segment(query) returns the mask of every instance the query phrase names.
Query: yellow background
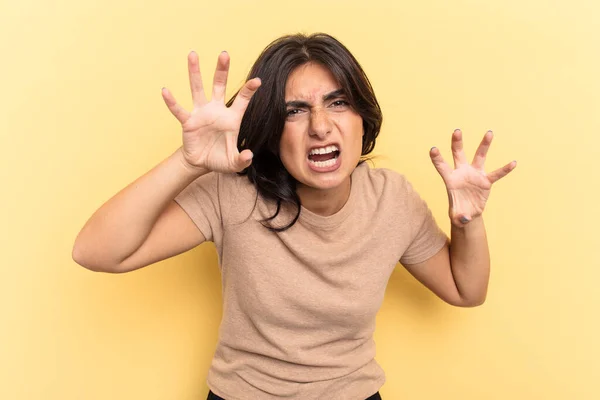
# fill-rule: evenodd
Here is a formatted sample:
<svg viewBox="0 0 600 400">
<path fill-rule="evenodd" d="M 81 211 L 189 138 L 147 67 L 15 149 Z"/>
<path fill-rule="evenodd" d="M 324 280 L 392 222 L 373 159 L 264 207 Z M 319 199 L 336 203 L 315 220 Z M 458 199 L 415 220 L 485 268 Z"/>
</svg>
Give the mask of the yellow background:
<svg viewBox="0 0 600 400">
<path fill-rule="evenodd" d="M 208 86 L 219 51 L 228 50 L 232 58 L 229 93 L 238 88 L 257 55 L 272 40 L 285 33 L 326 31 L 349 46 L 368 73 L 384 112 L 384 125 L 377 148 L 378 164 L 406 174 L 429 204 L 441 226 L 448 232 L 444 186 L 428 158 L 429 147 L 436 145 L 449 160 L 450 133 L 457 127 L 463 130 L 470 157 L 487 128 L 496 132 L 487 166 L 494 169 L 516 158 L 518 169 L 495 186 L 485 214 L 492 256 L 492 274 L 487 303 L 476 309 L 454 309 L 432 295 L 401 268 L 393 273 L 377 323 L 377 357 L 389 379 L 381 391 L 384 399 L 600 399 L 599 296 L 600 265 L 598 165 L 600 141 L 600 4 L 593 0 L 553 1 L 548 0 L 367 2 L 202 1 L 14 1 L 2 0 L 0 7 L 0 169 L 2 184 L 1 261 L 0 399 L 205 399 L 205 379 L 216 340 L 221 311 L 220 281 L 213 244 L 207 244 L 178 257 L 125 275 L 94 274 L 71 261 L 73 238 L 93 211 L 120 189 L 168 156 L 181 142 L 178 124 L 161 101 L 160 88 L 166 85 L 185 106 L 190 105 L 186 66 L 187 52 L 197 50 Z"/>
</svg>

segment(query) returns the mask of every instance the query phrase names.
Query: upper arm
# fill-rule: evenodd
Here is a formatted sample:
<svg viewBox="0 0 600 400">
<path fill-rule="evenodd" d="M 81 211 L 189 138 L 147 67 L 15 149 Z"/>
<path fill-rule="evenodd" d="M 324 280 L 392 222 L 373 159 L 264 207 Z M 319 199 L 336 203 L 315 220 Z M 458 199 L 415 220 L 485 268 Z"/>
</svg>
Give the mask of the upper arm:
<svg viewBox="0 0 600 400">
<path fill-rule="evenodd" d="M 451 305 L 460 306 L 465 306 L 453 277 L 451 266 L 449 243 L 447 242 L 435 255 L 422 262 L 414 264 L 403 264 L 409 273 L 440 298 Z"/>
<path fill-rule="evenodd" d="M 174 256 L 189 250 L 200 244 L 206 240 L 204 236 L 193 221 L 177 202 L 172 200 L 162 213 L 157 220 L 143 244 L 132 254 L 119 264 L 116 272 L 128 272 L 157 262 Z"/>
</svg>

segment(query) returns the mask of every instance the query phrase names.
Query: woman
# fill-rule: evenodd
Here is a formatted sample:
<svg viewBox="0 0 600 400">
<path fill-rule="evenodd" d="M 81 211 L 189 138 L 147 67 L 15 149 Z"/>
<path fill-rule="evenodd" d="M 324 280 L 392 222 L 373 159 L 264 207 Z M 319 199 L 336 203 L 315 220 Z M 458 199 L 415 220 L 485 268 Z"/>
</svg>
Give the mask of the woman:
<svg viewBox="0 0 600 400">
<path fill-rule="evenodd" d="M 342 44 L 327 34 L 285 36 L 273 42 L 263 51 L 250 72 L 248 81 L 226 106 L 224 100 L 230 57 L 224 52 L 219 56 L 210 101 L 206 97 L 195 52 L 189 53 L 188 62 L 193 111 L 183 109 L 166 88 L 162 93 L 169 110 L 182 123 L 183 145 L 164 161 L 109 200 L 88 221 L 77 238 L 72 258 L 90 270 L 119 273 L 134 270 L 189 250 L 208 239 L 216 244 L 222 276 L 224 309 L 218 344 L 208 376 L 209 399 L 377 399 L 386 376 L 376 362 L 373 337 L 376 313 L 381 305 L 387 281 L 398 261 L 444 301 L 457 306 L 477 306 L 485 300 L 489 274 L 489 256 L 482 214 L 492 184 L 515 168 L 515 162 L 486 175 L 483 166 L 493 133 L 486 133 L 471 165 L 465 160 L 460 129 L 451 136 L 455 169 L 448 167 L 435 147 L 429 153 L 448 190 L 451 242 L 437 226 L 427 206 L 402 175 L 386 169 L 370 168 L 362 161 L 373 150 L 383 117 L 370 84 L 358 62 Z"/>
</svg>

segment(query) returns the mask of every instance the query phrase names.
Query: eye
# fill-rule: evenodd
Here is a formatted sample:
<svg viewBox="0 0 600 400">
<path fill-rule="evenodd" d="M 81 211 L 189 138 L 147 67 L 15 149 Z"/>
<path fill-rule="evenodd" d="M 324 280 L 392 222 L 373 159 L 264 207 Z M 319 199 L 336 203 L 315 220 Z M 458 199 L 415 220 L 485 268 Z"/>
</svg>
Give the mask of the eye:
<svg viewBox="0 0 600 400">
<path fill-rule="evenodd" d="M 286 111 L 286 116 L 288 117 L 292 117 L 301 113 L 303 111 L 300 109 L 294 108 L 296 109 L 290 109 Z"/>
<path fill-rule="evenodd" d="M 350 104 L 347 101 L 343 100 L 337 100 L 332 103 L 332 106 L 336 107 L 340 107 L 347 106 Z"/>
</svg>

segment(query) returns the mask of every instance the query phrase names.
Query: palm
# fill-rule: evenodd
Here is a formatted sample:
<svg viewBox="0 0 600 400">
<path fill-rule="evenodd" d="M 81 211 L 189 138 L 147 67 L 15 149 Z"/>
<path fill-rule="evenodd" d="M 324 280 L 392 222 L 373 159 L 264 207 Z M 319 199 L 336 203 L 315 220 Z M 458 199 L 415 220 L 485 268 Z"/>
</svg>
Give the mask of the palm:
<svg viewBox="0 0 600 400">
<path fill-rule="evenodd" d="M 493 137 L 491 130 L 485 135 L 479 147 L 471 164 L 467 162 L 463 149 L 461 130 L 455 130 L 452 139 L 452 149 L 455 166 L 454 170 L 445 162 L 437 148 L 432 148 L 430 154 L 432 161 L 445 183 L 449 200 L 449 212 L 452 223 L 458 226 L 462 226 L 482 214 L 490 194 L 492 184 L 506 175 L 515 168 L 516 164 L 514 161 L 487 175 L 484 169 L 485 158 Z"/>
<path fill-rule="evenodd" d="M 188 58 L 188 64 L 190 84 L 194 106 L 193 110 L 189 112 L 181 107 L 175 100 L 168 90 L 163 89 L 163 97 L 172 114 L 181 122 L 183 133 L 183 153 L 187 162 L 193 166 L 205 168 L 211 171 L 226 172 L 237 172 L 249 166 L 253 155 L 250 150 L 245 150 L 240 153 L 237 147 L 237 139 L 242 118 L 252 96 L 260 85 L 260 80 L 256 78 L 247 82 L 237 95 L 231 107 L 227 107 L 224 101 L 229 64 L 229 56 L 224 51 L 219 57 L 215 73 L 211 101 L 207 100 L 205 95 L 198 63 L 197 55 L 193 51 Z"/>
<path fill-rule="evenodd" d="M 194 165 L 202 165 L 212 171 L 225 172 L 235 170 L 236 160 L 239 155 L 237 140 L 241 118 L 236 112 L 214 103 L 209 103 L 205 107 L 193 110 L 188 120 L 182 125 L 183 131 L 183 146 L 190 163 Z"/>
</svg>

